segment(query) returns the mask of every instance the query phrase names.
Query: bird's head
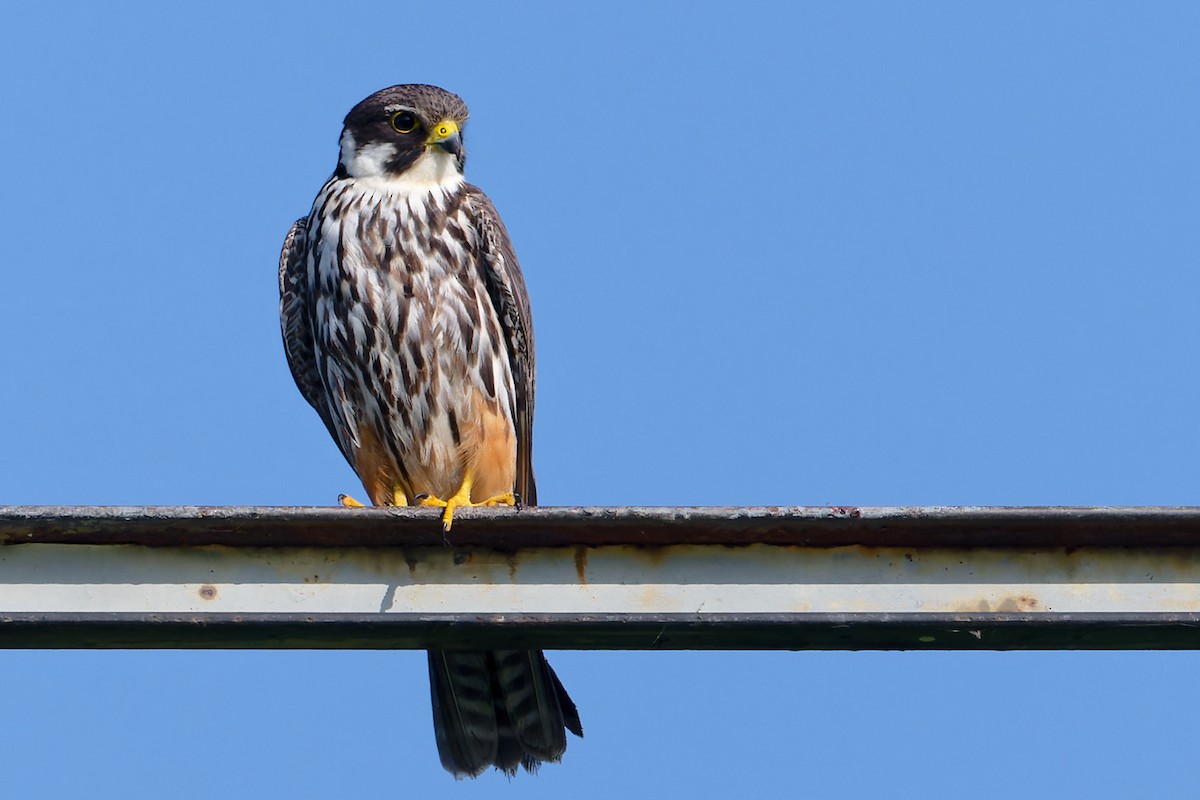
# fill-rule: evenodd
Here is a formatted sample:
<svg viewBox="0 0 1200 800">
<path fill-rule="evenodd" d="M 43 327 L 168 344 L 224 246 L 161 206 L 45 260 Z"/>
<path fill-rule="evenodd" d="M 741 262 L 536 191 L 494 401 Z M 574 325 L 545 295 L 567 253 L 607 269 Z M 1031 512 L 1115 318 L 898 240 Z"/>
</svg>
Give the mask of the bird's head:
<svg viewBox="0 0 1200 800">
<path fill-rule="evenodd" d="M 419 84 L 405 84 L 389 87 L 373 94 L 356 105 L 345 118 L 340 145 L 339 171 L 350 177 L 381 179 L 397 186 L 415 189 L 450 188 L 461 184 L 466 155 L 462 132 L 469 112 L 459 96 L 434 86 Z"/>
</svg>

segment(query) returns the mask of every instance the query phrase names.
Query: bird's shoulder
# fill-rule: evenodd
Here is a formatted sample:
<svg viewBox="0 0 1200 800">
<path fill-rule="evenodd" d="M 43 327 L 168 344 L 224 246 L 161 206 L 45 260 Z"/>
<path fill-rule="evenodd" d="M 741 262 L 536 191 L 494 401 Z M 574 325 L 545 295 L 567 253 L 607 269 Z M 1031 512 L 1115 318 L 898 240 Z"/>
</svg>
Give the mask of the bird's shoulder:
<svg viewBox="0 0 1200 800">
<path fill-rule="evenodd" d="M 500 291 L 521 306 L 523 315 L 528 316 L 528 296 L 522 271 L 507 229 L 493 202 L 481 188 L 466 182 L 463 187 L 464 203 L 480 237 L 483 253 L 493 280 L 498 282 Z"/>
</svg>

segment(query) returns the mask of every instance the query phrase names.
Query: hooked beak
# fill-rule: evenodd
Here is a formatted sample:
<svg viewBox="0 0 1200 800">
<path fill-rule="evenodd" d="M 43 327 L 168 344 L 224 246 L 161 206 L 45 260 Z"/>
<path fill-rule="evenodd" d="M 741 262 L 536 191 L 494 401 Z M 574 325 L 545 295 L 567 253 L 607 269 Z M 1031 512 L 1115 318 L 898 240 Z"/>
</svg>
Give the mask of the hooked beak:
<svg viewBox="0 0 1200 800">
<path fill-rule="evenodd" d="M 437 147 L 457 157 L 461 157 L 462 151 L 462 140 L 458 125 L 453 120 L 443 120 L 432 126 L 426 144 L 430 146 Z"/>
</svg>

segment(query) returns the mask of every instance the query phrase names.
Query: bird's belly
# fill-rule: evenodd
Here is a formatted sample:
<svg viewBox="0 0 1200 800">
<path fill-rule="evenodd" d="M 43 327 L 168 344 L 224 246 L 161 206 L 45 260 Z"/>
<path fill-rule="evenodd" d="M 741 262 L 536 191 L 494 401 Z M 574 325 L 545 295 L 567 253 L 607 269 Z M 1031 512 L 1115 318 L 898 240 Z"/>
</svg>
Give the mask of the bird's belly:
<svg viewBox="0 0 1200 800">
<path fill-rule="evenodd" d="M 512 386 L 507 357 L 492 331 L 499 330 L 491 306 L 477 288 L 432 269 L 421 273 L 392 275 L 377 281 L 362 299 L 374 305 L 373 313 L 362 310 L 364 320 L 375 320 L 375 352 L 367 357 L 367 370 L 359 370 L 360 449 L 354 464 L 374 503 L 389 503 L 423 494 L 444 499 L 456 493 L 469 475 L 472 480 L 471 498 L 476 501 L 514 490 L 516 463 L 516 438 L 510 402 L 502 387 Z"/>
</svg>

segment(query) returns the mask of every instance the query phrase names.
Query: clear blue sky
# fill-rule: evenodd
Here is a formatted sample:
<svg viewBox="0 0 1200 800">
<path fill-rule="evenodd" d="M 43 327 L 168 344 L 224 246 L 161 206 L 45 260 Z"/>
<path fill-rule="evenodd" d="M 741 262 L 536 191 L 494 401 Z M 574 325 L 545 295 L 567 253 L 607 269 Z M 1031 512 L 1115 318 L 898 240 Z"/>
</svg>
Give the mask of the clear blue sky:
<svg viewBox="0 0 1200 800">
<path fill-rule="evenodd" d="M 339 4 L 7 4 L 0 38 L 3 291 L 0 295 L 0 504 L 326 504 L 358 483 L 290 379 L 279 340 L 275 265 L 282 237 L 333 168 L 342 115 L 367 93 L 398 82 L 436 82 L 470 103 L 468 176 L 492 195 L 517 245 L 532 294 L 540 353 L 536 467 L 545 504 L 1198 504 L 1200 276 L 1200 7 L 1192 3 L 896 3 L 531 5 L 396 2 Z M 1192 797 L 1192 746 L 1200 713 L 1200 656 L 1192 653 L 556 653 L 552 659 L 580 706 L 588 736 L 539 776 L 454 783 L 436 762 L 423 657 L 412 652 L 0 652 L 0 703 L 6 733 L 0 791 L 11 797 L 673 797 Z"/>
</svg>

